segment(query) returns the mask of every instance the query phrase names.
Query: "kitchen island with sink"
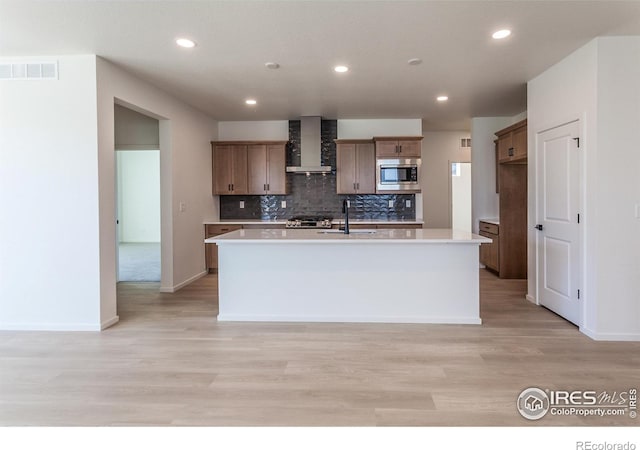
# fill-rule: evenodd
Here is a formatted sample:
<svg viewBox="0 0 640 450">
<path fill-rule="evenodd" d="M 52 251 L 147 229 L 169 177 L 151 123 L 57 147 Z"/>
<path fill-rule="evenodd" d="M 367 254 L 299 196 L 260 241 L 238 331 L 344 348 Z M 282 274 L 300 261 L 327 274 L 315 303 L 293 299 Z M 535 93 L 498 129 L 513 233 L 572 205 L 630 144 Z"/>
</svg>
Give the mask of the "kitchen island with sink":
<svg viewBox="0 0 640 450">
<path fill-rule="evenodd" d="M 238 230 L 204 240 L 218 245 L 219 270 L 219 321 L 371 322 L 480 324 L 479 307 L 479 277 L 478 254 L 480 244 L 491 242 L 486 238 L 466 232 L 448 229 L 380 229 L 348 234 L 300 229 L 273 229 L 269 230 Z"/>
</svg>

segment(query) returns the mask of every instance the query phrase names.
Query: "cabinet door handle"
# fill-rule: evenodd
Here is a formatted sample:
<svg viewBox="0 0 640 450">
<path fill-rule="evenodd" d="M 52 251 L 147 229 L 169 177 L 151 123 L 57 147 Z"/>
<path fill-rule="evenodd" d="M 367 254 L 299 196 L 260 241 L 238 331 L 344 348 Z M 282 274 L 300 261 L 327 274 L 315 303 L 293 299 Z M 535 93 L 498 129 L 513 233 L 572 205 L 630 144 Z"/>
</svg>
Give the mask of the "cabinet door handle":
<svg viewBox="0 0 640 450">
<path fill-rule="evenodd" d="M 353 186 L 354 191 L 356 188 L 356 184 L 354 181 Z"/>
<path fill-rule="evenodd" d="M 232 182 L 231 187 L 232 192 L 234 189 L 234 185 Z"/>
<path fill-rule="evenodd" d="M 402 151 L 402 145 L 398 145 L 399 150 L 398 153 L 401 153 Z"/>
<path fill-rule="evenodd" d="M 263 190 L 266 191 L 267 191 L 267 185 L 265 184 L 263 184 Z"/>
<path fill-rule="evenodd" d="M 267 191 L 271 190 L 270 189 L 270 185 L 271 184 L 267 183 Z"/>
<path fill-rule="evenodd" d="M 513 155 L 514 157 L 514 148 L 512 147 L 508 149 L 508 156 L 512 157 Z"/>
<path fill-rule="evenodd" d="M 356 185 L 356 189 L 359 190 L 359 182 L 357 182 Z"/>
<path fill-rule="evenodd" d="M 228 184 L 228 191 L 231 191 L 231 184 Z"/>
<path fill-rule="evenodd" d="M 400 152 L 399 146 L 397 144 L 395 147 L 395 152 L 398 153 Z"/>
</svg>

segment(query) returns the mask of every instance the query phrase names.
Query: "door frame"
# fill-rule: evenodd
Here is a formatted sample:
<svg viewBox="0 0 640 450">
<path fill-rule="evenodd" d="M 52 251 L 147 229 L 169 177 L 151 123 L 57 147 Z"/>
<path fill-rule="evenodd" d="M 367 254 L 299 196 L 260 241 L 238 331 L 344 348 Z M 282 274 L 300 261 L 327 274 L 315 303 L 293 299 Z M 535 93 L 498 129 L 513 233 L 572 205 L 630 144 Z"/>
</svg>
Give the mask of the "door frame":
<svg viewBox="0 0 640 450">
<path fill-rule="evenodd" d="M 472 169 L 472 162 L 470 161 L 448 160 L 448 197 L 449 219 L 449 224 L 450 228 L 453 228 L 453 183 L 452 164 L 469 164 Z M 473 217 L 472 213 L 473 205 L 473 184 L 471 184 L 470 204 L 471 230 L 472 232 L 473 228 Z M 472 179 L 472 173 L 470 170 L 470 176 Z"/>
<path fill-rule="evenodd" d="M 588 296 L 587 284 L 585 279 L 586 263 L 585 232 L 587 228 L 588 220 L 586 205 L 586 188 L 585 184 L 586 158 L 586 153 L 588 146 L 587 134 L 585 129 L 586 119 L 584 115 L 577 114 L 552 123 L 547 123 L 537 128 L 533 136 L 533 152 L 529 151 L 529 160 L 533 156 L 534 189 L 535 201 L 532 214 L 530 208 L 529 214 L 532 219 L 529 225 L 534 237 L 534 265 L 535 281 L 534 288 L 536 305 L 541 306 L 539 285 L 541 277 L 539 272 L 541 236 L 533 227 L 541 221 L 538 213 L 541 200 L 539 196 L 539 181 L 538 164 L 539 160 L 538 147 L 540 136 L 546 132 L 573 123 L 577 123 L 580 143 L 577 156 L 578 200 L 581 227 L 578 227 L 577 242 L 579 253 L 577 265 L 578 269 L 577 279 L 580 291 L 579 315 L 580 319 L 577 325 L 581 331 L 585 327 Z"/>
</svg>

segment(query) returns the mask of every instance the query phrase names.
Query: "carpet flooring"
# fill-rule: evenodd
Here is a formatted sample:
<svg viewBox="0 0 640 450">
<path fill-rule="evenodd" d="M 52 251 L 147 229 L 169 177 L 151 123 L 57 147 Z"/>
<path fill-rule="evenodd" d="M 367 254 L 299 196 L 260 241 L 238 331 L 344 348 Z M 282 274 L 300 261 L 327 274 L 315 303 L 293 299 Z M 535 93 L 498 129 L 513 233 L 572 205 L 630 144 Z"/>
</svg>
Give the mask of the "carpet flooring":
<svg viewBox="0 0 640 450">
<path fill-rule="evenodd" d="M 159 282 L 161 278 L 161 260 L 160 243 L 119 243 L 119 281 Z"/>
</svg>

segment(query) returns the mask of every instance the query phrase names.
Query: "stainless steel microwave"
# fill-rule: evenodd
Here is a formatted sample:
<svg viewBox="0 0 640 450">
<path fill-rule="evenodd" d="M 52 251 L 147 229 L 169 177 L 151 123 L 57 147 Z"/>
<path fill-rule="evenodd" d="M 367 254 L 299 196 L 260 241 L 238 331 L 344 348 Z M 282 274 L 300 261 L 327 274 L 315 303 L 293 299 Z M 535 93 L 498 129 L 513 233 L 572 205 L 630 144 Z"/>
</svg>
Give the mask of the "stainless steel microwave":
<svg viewBox="0 0 640 450">
<path fill-rule="evenodd" d="M 376 191 L 407 191 L 420 192 L 419 176 L 421 159 L 376 159 Z"/>
</svg>

